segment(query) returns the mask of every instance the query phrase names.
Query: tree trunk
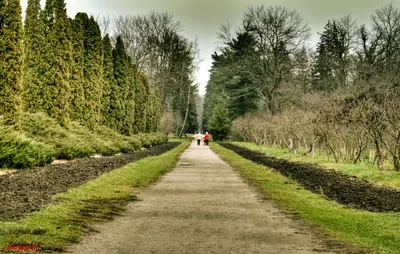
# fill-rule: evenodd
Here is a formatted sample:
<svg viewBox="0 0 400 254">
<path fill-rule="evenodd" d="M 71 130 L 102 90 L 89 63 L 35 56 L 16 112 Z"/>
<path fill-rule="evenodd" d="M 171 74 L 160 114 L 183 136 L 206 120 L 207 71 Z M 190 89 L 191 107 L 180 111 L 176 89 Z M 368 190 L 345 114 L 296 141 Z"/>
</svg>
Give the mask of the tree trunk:
<svg viewBox="0 0 400 254">
<path fill-rule="evenodd" d="M 394 170 L 396 171 L 400 171 L 400 163 L 399 159 L 400 159 L 398 156 L 393 156 L 393 162 Z"/>
<path fill-rule="evenodd" d="M 382 152 L 380 148 L 379 141 L 375 140 L 374 143 L 375 143 L 376 153 L 376 157 L 378 161 L 378 166 L 379 170 L 383 171 L 383 167 L 384 159 Z"/>
<path fill-rule="evenodd" d="M 362 153 L 365 149 L 365 146 L 363 149 L 360 145 L 355 161 L 354 159 L 354 164 L 356 164 L 360 159 Z"/>
<path fill-rule="evenodd" d="M 190 98 L 190 86 L 188 89 L 187 105 L 186 109 L 185 116 L 181 130 L 179 135 L 179 139 L 180 139 L 183 133 L 184 128 L 186 124 L 189 108 Z"/>
</svg>

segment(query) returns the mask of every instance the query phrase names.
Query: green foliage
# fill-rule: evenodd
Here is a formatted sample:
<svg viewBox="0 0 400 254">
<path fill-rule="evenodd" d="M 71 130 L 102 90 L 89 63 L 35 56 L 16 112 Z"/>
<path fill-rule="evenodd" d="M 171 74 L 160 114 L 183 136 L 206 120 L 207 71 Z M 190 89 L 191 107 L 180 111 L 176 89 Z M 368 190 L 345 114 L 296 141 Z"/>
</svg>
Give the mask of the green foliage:
<svg viewBox="0 0 400 254">
<path fill-rule="evenodd" d="M 114 69 L 113 62 L 112 47 L 110 39 L 108 33 L 103 39 L 103 56 L 104 54 L 103 61 L 103 81 L 104 83 L 102 95 L 102 107 L 101 114 L 103 118 L 102 120 L 102 124 L 116 130 L 117 126 L 116 119 L 113 118 L 113 112 L 115 105 L 112 104 L 112 98 L 113 92 L 116 87 L 114 76 Z"/>
<path fill-rule="evenodd" d="M 14 125 L 18 128 L 20 128 L 20 124 L 22 106 L 21 97 L 21 89 L 22 47 L 22 30 L 21 11 L 20 0 L 10 0 L 6 1 L 2 0 L 0 3 L 0 115 L 3 115 L 5 123 L 10 125 Z"/>
<path fill-rule="evenodd" d="M 231 125 L 230 120 L 228 117 L 228 111 L 226 103 L 222 98 L 219 98 L 217 103 L 212 111 L 212 115 L 209 121 L 209 131 L 210 131 L 212 135 L 214 140 L 216 140 L 223 141 L 229 134 L 231 129 Z"/>
<path fill-rule="evenodd" d="M 136 136 L 125 136 L 107 127 L 103 126 L 98 126 L 95 128 L 95 132 L 101 139 L 106 140 L 108 140 L 108 142 L 112 142 L 112 146 L 113 146 L 117 147 L 120 151 L 124 153 L 128 152 L 137 151 L 142 147 L 142 144 L 140 138 Z"/>
<path fill-rule="evenodd" d="M 197 110 L 196 108 L 195 99 L 191 100 L 189 105 L 188 114 L 187 120 L 185 128 L 185 133 L 197 133 L 199 129 L 198 120 Z"/>
<path fill-rule="evenodd" d="M 84 72 L 84 62 L 85 58 L 84 41 L 84 28 L 83 21 L 80 17 L 80 13 L 78 13 L 75 18 L 75 19 L 71 21 L 71 33 L 73 49 L 73 59 L 71 77 L 71 94 L 70 105 L 71 119 L 78 121 L 83 121 L 83 113 L 85 106 L 85 96 L 84 89 L 85 85 Z"/>
<path fill-rule="evenodd" d="M 348 40 L 349 35 L 348 32 L 349 27 L 342 27 L 336 20 L 330 21 L 325 25 L 324 30 L 320 37 L 320 41 L 317 45 L 317 54 L 313 70 L 312 89 L 316 91 L 332 91 L 345 84 L 346 75 L 345 72 L 347 65 L 345 57 L 348 53 L 349 49 Z"/>
<path fill-rule="evenodd" d="M 65 0 L 46 0 L 45 10 L 41 10 L 39 0 L 29 0 L 26 14 L 24 35 L 22 34 L 21 9 L 20 2 L 16 0 L 0 1 L 0 119 L 1 144 L 0 167 L 16 167 L 21 168 L 48 163 L 55 159 L 70 159 L 90 156 L 94 154 L 111 155 L 121 152 L 139 151 L 143 144 L 147 147 L 166 142 L 165 137 L 153 133 L 144 134 L 139 137 L 129 135 L 140 132 L 156 132 L 161 118 L 161 97 L 158 90 L 151 90 L 146 76 L 136 66 L 128 55 L 121 37 L 117 38 L 114 50 L 108 35 L 102 40 L 100 28 L 96 21 L 84 13 L 78 13 L 73 20 L 67 17 Z M 24 102 L 24 113 L 22 114 L 21 91 Z"/>
<path fill-rule="evenodd" d="M 254 68 L 251 63 L 253 57 L 257 56 L 256 47 L 256 42 L 253 36 L 249 32 L 237 33 L 237 38 L 233 38 L 232 41 L 228 44 L 229 48 L 224 52 L 222 56 L 214 55 L 213 59 L 215 62 L 214 66 L 219 70 L 227 73 L 223 79 L 225 79 L 225 90 L 229 97 L 228 101 L 229 115 L 232 120 L 247 113 L 256 111 L 258 109 L 259 99 L 256 89 L 256 83 L 249 71 L 250 69 Z M 236 71 L 237 75 L 231 75 L 231 73 L 235 73 Z M 240 65 L 236 64 L 240 61 Z"/>
<path fill-rule="evenodd" d="M 103 49 L 101 33 L 99 26 L 92 16 L 84 24 L 84 45 L 85 51 L 84 66 L 85 88 L 84 86 L 85 102 L 85 106 L 83 112 L 83 122 L 90 128 L 95 128 L 93 127 L 101 121 L 101 103 L 103 84 Z"/>
<path fill-rule="evenodd" d="M 149 134 L 140 133 L 136 135 L 140 140 L 143 147 L 150 147 L 162 144 L 166 142 L 168 142 L 168 137 L 164 134 L 157 132 L 153 132 L 155 133 L 147 133 Z"/>
<path fill-rule="evenodd" d="M 207 86 L 203 115 L 203 129 L 208 129 L 208 122 L 211 117 L 211 110 L 217 102 L 217 98 L 222 94 L 228 97 L 227 104 L 229 111 L 229 115 L 230 119 L 234 119 L 247 113 L 257 111 L 260 98 L 256 90 L 257 84 L 253 78 L 255 74 L 251 74 L 255 67 L 252 63 L 252 59 L 257 56 L 256 47 L 256 42 L 253 36 L 248 32 L 241 32 L 227 44 L 220 54 L 216 53 L 212 55 L 213 63 L 211 70 L 210 80 Z"/>
<path fill-rule="evenodd" d="M 125 95 L 127 88 L 128 84 L 127 69 L 127 58 L 124 44 L 122 38 L 119 36 L 117 39 L 115 47 L 113 50 L 114 77 L 115 81 L 115 87 L 112 92 L 111 99 L 111 105 L 113 106 L 112 117 L 116 124 L 116 129 L 122 133 L 129 133 L 131 129 L 124 129 L 124 122 L 126 106 L 125 101 Z"/>
<path fill-rule="evenodd" d="M 40 0 L 29 0 L 26 11 L 26 15 L 24 27 L 24 44 L 23 79 L 23 98 L 24 110 L 32 113 L 41 111 L 43 108 L 43 84 L 42 75 L 44 71 L 43 66 L 43 61 L 42 57 L 43 51 L 43 46 L 45 42 L 45 38 L 44 36 L 45 30 L 43 17 L 43 13 L 40 6 Z"/>
<path fill-rule="evenodd" d="M 126 71 L 126 80 L 127 82 L 124 90 L 123 91 L 124 104 L 125 106 L 124 117 L 122 123 L 122 134 L 129 135 L 133 134 L 134 123 L 135 119 L 135 92 L 136 86 L 135 79 L 135 75 L 137 71 L 137 67 L 132 62 L 131 57 L 127 56 L 125 69 Z"/>
<path fill-rule="evenodd" d="M 147 112 L 146 107 L 149 106 L 148 104 L 150 89 L 147 78 L 143 72 L 138 72 L 136 76 L 135 83 L 135 109 L 134 118 L 133 133 L 141 133 L 146 132 L 146 124 Z"/>
<path fill-rule="evenodd" d="M 71 92 L 70 79 L 72 60 L 72 47 L 70 35 L 70 23 L 68 19 L 64 0 L 47 0 L 45 8 L 45 27 L 46 25 L 44 52 L 43 59 L 45 71 L 43 75 L 44 85 L 43 93 L 44 109 L 48 115 L 55 119 L 60 125 L 67 127 L 69 123 L 69 104 Z"/>
<path fill-rule="evenodd" d="M 26 137 L 22 134 L 16 131 L 12 127 L 4 125 L 4 121 L 0 121 L 0 168 L 21 168 L 42 165 L 52 162 L 56 156 L 56 154 L 52 146 L 47 145 L 41 142 L 37 142 L 32 139 Z"/>
<path fill-rule="evenodd" d="M 55 120 L 40 113 L 35 114 L 24 114 L 23 119 L 23 131 L 26 136 L 38 142 L 44 143 L 52 146 L 56 153 L 56 159 L 69 159 L 86 157 L 92 155 L 96 152 L 92 143 L 87 142 L 94 140 L 90 140 L 89 131 L 85 133 L 87 135 L 76 135 L 76 126 L 71 126 L 69 131 L 58 124 Z"/>
<path fill-rule="evenodd" d="M 108 155 L 112 155 L 121 152 L 134 151 L 139 149 L 141 145 L 139 139 L 132 137 L 126 137 L 111 130 L 104 127 L 97 127 L 95 132 L 92 131 L 85 126 L 80 125 L 78 122 L 71 122 L 68 130 L 58 125 L 56 121 L 42 114 L 38 113 L 39 114 L 24 114 L 23 123 L 23 130 L 26 136 L 38 142 L 44 143 L 52 146 L 56 153 L 56 158 L 61 159 L 69 159 L 87 157 L 95 154 Z"/>
</svg>

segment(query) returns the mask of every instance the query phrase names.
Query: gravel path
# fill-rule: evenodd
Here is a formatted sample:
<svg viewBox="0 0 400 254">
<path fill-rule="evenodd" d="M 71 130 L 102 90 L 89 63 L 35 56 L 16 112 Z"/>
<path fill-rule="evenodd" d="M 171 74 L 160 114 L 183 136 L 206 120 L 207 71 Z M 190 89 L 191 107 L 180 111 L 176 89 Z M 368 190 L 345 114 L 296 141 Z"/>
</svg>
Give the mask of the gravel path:
<svg viewBox="0 0 400 254">
<path fill-rule="evenodd" d="M 314 234 L 311 229 L 300 222 L 283 213 L 271 201 L 259 201 L 257 194 L 238 174 L 206 146 L 198 146 L 194 143 L 182 154 L 181 159 L 174 170 L 166 175 L 155 185 L 139 193 L 140 201 L 130 203 L 125 215 L 117 218 L 113 221 L 95 227 L 100 232 L 84 237 L 80 243 L 70 247 L 67 253 L 138 253 L 142 254 L 149 253 L 266 253 L 292 254 L 325 253 L 347 253 L 348 251 L 338 245 L 334 245 Z"/>
</svg>

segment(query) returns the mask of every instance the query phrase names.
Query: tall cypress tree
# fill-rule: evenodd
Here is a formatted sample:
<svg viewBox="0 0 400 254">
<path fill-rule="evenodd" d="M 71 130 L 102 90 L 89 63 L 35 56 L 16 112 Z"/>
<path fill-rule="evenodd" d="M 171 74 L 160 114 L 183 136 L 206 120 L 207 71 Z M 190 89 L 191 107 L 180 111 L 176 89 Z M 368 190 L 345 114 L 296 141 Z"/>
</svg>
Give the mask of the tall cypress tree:
<svg viewBox="0 0 400 254">
<path fill-rule="evenodd" d="M 84 27 L 85 41 L 84 75 L 86 80 L 85 85 L 85 96 L 84 119 L 85 122 L 88 127 L 92 128 L 101 121 L 101 103 L 103 84 L 103 50 L 101 32 L 99 26 L 92 16 L 90 18 Z"/>
<path fill-rule="evenodd" d="M 117 130 L 123 133 L 129 132 L 124 127 L 124 120 L 126 108 L 125 101 L 125 96 L 127 88 L 128 81 L 127 64 L 127 57 L 124 44 L 121 36 L 118 36 L 116 42 L 115 48 L 113 50 L 114 75 L 114 77 L 116 84 L 112 92 L 112 105 L 114 105 L 114 109 L 112 111 L 112 117 L 116 122 Z"/>
<path fill-rule="evenodd" d="M 147 78 L 143 72 L 137 72 L 136 78 L 135 81 L 135 110 L 133 130 L 134 133 L 141 133 L 146 132 L 146 122 L 147 110 L 146 110 L 148 98 L 149 97 L 150 89 Z"/>
<path fill-rule="evenodd" d="M 112 102 L 112 95 L 115 88 L 114 69 L 113 62 L 112 47 L 110 39 L 108 33 L 103 39 L 103 77 L 104 83 L 102 97 L 102 109 L 101 113 L 102 117 L 102 124 L 116 130 L 117 126 L 116 119 L 113 118 L 113 110 L 117 110 L 116 106 Z"/>
<path fill-rule="evenodd" d="M 135 75 L 137 72 L 137 68 L 133 63 L 131 57 L 128 56 L 126 60 L 125 66 L 127 75 L 126 80 L 127 81 L 126 86 L 124 92 L 124 99 L 125 109 L 123 121 L 123 133 L 127 135 L 129 135 L 133 133 L 133 129 L 135 118 L 135 91 L 136 87 L 135 80 Z"/>
<path fill-rule="evenodd" d="M 70 23 L 67 16 L 65 3 L 64 0 L 46 0 L 45 15 L 44 14 L 46 29 L 46 36 L 44 48 L 45 48 L 44 61 L 45 66 L 44 81 L 44 93 L 43 97 L 44 101 L 44 108 L 48 115 L 57 120 L 62 126 L 67 127 L 69 123 L 69 105 L 71 90 L 69 80 L 70 82 L 70 77 L 72 61 L 72 45 L 70 39 Z"/>
<path fill-rule="evenodd" d="M 84 120 L 83 116 L 83 112 L 85 107 L 85 98 L 84 89 L 85 85 L 84 78 L 84 30 L 83 21 L 79 18 L 79 14 L 76 15 L 74 20 L 71 20 L 71 31 L 73 50 L 73 59 L 71 75 L 71 100 L 70 107 L 71 117 L 73 120 L 82 121 Z"/>
<path fill-rule="evenodd" d="M 40 4 L 40 0 L 29 0 L 27 8 L 24 29 L 24 44 L 23 79 L 23 98 L 25 110 L 31 112 L 37 112 L 42 110 L 43 104 L 43 98 L 42 94 L 43 90 L 43 83 L 42 79 L 43 69 L 43 58 L 42 60 L 43 47 L 45 40 L 44 33 L 45 29 L 42 15 L 43 15 Z"/>
<path fill-rule="evenodd" d="M 21 110 L 22 106 L 21 97 L 21 92 L 22 44 L 22 27 L 21 6 L 19 0 L 0 0 L 0 112 L 4 117 L 5 123 L 14 125 L 18 128 L 20 128 L 21 120 Z"/>
</svg>

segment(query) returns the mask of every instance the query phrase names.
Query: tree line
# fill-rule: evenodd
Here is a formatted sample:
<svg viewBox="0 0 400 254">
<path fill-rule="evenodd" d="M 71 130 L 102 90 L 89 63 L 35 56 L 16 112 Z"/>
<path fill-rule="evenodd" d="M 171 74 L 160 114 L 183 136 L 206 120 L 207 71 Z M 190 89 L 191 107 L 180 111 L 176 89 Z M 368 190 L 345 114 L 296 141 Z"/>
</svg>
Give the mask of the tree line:
<svg viewBox="0 0 400 254">
<path fill-rule="evenodd" d="M 138 68 L 146 73 L 152 86 L 157 87 L 160 92 L 162 108 L 162 113 L 160 130 L 166 133 L 175 133 L 175 135 L 180 137 L 185 133 L 196 133 L 199 127 L 196 106 L 196 99 L 198 95 L 198 84 L 195 83 L 195 74 L 199 61 L 199 51 L 196 39 L 192 42 L 182 35 L 183 25 L 178 21 L 174 19 L 173 15 L 167 12 L 157 12 L 153 11 L 147 14 L 118 16 L 113 18 L 103 17 L 102 24 L 111 24 L 117 34 L 120 34 L 126 43 L 128 53 L 137 64 Z"/>
<path fill-rule="evenodd" d="M 390 3 L 372 13 L 370 24 L 360 24 L 349 15 L 334 19 L 330 19 L 320 33 L 320 39 L 314 50 L 307 44 L 310 34 L 310 29 L 298 12 L 282 6 L 257 6 L 248 8 L 243 15 L 241 26 L 235 29 L 222 25 L 219 34 L 220 46 L 217 52 L 212 55 L 213 63 L 210 80 L 207 86 L 203 119 L 203 128 L 213 128 L 211 119 L 218 108 L 227 108 L 226 118 L 232 123 L 227 127 L 233 138 L 287 148 L 293 152 L 301 152 L 305 154 L 323 153 L 337 161 L 342 160 L 356 163 L 363 160 L 375 163 L 382 170 L 387 160 L 395 170 L 400 170 L 400 101 L 399 70 L 400 62 L 400 10 Z"/>
<path fill-rule="evenodd" d="M 121 133 L 127 135 L 143 132 L 167 131 L 171 128 L 179 129 L 179 133 L 191 128 L 197 130 L 197 117 L 195 113 L 195 99 L 197 89 L 193 82 L 197 46 L 179 34 L 182 27 L 170 14 L 153 12 L 149 14 L 129 17 L 122 16 L 114 19 L 114 32 L 110 33 L 110 23 L 108 18 L 90 16 L 85 13 L 79 13 L 73 18 L 68 17 L 65 0 L 47 0 L 43 10 L 39 0 L 29 0 L 23 25 L 20 0 L 1 0 L 0 5 L 0 111 L 5 123 L 21 129 L 21 112 L 44 112 L 67 129 L 71 121 L 77 121 L 92 129 L 97 125 L 104 125 Z M 137 24 L 123 27 L 124 22 Z M 168 127 L 167 121 L 173 122 L 172 127 Z M 152 25 L 152 29 L 145 26 Z"/>
</svg>

